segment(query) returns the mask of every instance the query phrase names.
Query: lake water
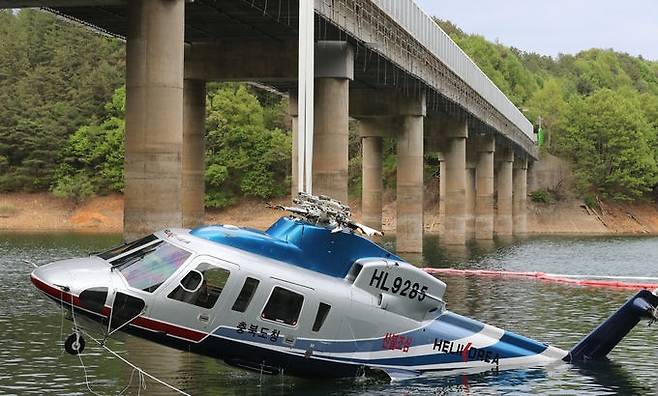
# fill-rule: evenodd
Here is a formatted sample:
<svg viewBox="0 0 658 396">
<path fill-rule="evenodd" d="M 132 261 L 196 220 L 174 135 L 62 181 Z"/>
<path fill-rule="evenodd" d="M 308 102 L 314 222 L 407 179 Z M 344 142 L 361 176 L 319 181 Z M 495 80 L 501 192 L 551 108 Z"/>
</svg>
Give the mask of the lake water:
<svg viewBox="0 0 658 396">
<path fill-rule="evenodd" d="M 109 341 L 108 345 L 148 372 L 194 395 L 349 395 L 430 394 L 434 395 L 489 394 L 658 394 L 658 328 L 641 323 L 610 355 L 610 362 L 580 365 L 560 364 L 551 367 L 492 372 L 466 376 L 431 377 L 395 383 L 372 379 L 317 381 L 278 376 L 270 377 L 231 368 L 218 361 L 170 349 L 128 336 Z M 30 266 L 24 263 L 24 259 L 43 264 L 58 259 L 81 255 L 116 244 L 120 236 L 67 235 L 61 234 L 22 235 L 0 234 L 0 320 L 0 395 L 82 395 L 91 394 L 86 386 L 82 367 L 78 358 L 63 352 L 62 341 L 70 332 L 71 322 L 62 319 L 61 311 L 38 294 L 29 281 Z M 524 335 L 568 349 L 625 301 L 633 291 L 578 287 L 516 279 L 443 277 L 448 286 L 445 298 L 451 310 Z M 425 239 L 425 256 L 408 256 L 409 261 L 425 266 L 550 272 L 568 274 L 658 276 L 658 237 L 542 237 L 483 245 L 470 245 L 462 249 L 445 250 L 434 236 Z M 149 379 L 145 388 L 140 388 L 138 375 L 134 374 L 130 385 L 131 369 L 89 341 L 82 357 L 93 391 L 103 395 L 115 395 L 129 386 L 125 394 L 161 395 L 170 393 Z"/>
</svg>

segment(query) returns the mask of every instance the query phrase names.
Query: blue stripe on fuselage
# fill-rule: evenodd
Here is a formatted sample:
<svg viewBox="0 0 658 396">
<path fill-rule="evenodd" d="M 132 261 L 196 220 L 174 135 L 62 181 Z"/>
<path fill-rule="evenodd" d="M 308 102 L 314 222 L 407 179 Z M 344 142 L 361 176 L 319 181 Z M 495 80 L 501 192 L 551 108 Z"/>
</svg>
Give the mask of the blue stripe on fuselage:
<svg viewBox="0 0 658 396">
<path fill-rule="evenodd" d="M 433 344 L 436 338 L 450 341 L 469 337 L 480 332 L 484 329 L 484 324 L 469 318 L 447 311 L 426 326 L 414 330 L 398 334 L 412 339 L 411 347 L 420 345 Z M 311 348 L 316 352 L 337 353 L 372 352 L 387 350 L 384 346 L 384 337 L 361 340 L 328 340 L 306 339 L 297 339 L 294 345 L 295 349 L 305 350 Z M 230 338 L 255 342 L 267 345 L 274 345 L 266 338 L 260 338 L 257 334 L 253 336 L 246 331 L 238 334 L 235 328 L 221 327 L 214 331 L 214 335 Z M 284 345 L 282 338 L 275 345 Z"/>
</svg>

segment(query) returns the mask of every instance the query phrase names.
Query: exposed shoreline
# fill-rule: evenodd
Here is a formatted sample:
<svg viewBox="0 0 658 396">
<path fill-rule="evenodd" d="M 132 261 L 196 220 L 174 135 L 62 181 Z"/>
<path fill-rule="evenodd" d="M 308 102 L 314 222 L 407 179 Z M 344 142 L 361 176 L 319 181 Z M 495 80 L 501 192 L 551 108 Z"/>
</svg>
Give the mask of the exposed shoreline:
<svg viewBox="0 0 658 396">
<path fill-rule="evenodd" d="M 0 193 L 0 232 L 33 233 L 64 232 L 104 234 L 118 234 L 122 232 L 123 206 L 123 197 L 119 194 L 95 197 L 77 205 L 72 201 L 55 197 L 47 193 Z M 658 206 L 654 203 L 638 203 L 628 204 L 606 203 L 599 209 L 584 208 L 579 201 L 571 200 L 548 205 L 528 203 L 528 234 L 533 235 L 579 235 L 616 235 L 621 236 L 644 235 L 658 235 Z M 232 224 L 264 229 L 281 216 L 282 212 L 266 208 L 265 203 L 255 200 L 245 200 L 236 206 L 223 210 L 207 210 L 205 224 Z M 425 231 L 429 233 L 437 233 L 439 222 L 436 205 L 426 205 L 425 218 Z M 392 234 L 395 230 L 395 202 L 389 202 L 384 206 L 383 221 L 383 230 Z M 358 200 L 352 203 L 354 218 L 360 219 L 360 209 Z M 276 199 L 274 203 L 289 204 L 289 198 Z"/>
</svg>

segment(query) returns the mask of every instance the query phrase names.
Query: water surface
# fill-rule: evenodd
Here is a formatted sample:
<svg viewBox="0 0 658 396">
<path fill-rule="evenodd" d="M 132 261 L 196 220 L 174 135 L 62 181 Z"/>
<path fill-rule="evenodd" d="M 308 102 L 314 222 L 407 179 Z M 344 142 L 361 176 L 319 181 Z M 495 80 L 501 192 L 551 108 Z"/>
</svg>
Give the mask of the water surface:
<svg viewBox="0 0 658 396">
<path fill-rule="evenodd" d="M 314 381 L 282 376 L 270 377 L 231 368 L 216 360 L 174 350 L 129 336 L 110 341 L 108 345 L 148 372 L 194 395 L 298 395 L 487 394 L 656 394 L 658 365 L 658 328 L 641 324 L 610 354 L 610 362 L 583 365 L 557 364 L 551 367 L 491 372 L 468 376 L 430 377 L 391 384 L 377 379 Z M 119 243 L 120 236 L 56 234 L 20 235 L 0 234 L 0 320 L 0 395 L 82 395 L 91 394 L 87 388 L 80 360 L 63 352 L 62 341 L 70 332 L 71 322 L 62 319 L 61 311 L 38 294 L 29 281 L 30 267 L 23 260 L 45 263 L 58 259 L 86 254 Z M 445 298 L 453 311 L 568 349 L 632 295 L 631 291 L 579 287 L 516 279 L 443 277 L 448 286 Z M 447 249 L 440 245 L 436 237 L 428 236 L 425 241 L 425 256 L 408 256 L 409 260 L 423 266 L 536 271 L 571 274 L 658 276 L 658 237 L 546 237 L 468 246 L 460 249 Z M 117 394 L 130 384 L 125 394 L 169 394 L 162 387 L 147 379 L 145 388 L 138 388 L 139 378 L 134 374 L 130 385 L 131 369 L 89 341 L 82 357 L 93 391 L 105 395 Z"/>
</svg>

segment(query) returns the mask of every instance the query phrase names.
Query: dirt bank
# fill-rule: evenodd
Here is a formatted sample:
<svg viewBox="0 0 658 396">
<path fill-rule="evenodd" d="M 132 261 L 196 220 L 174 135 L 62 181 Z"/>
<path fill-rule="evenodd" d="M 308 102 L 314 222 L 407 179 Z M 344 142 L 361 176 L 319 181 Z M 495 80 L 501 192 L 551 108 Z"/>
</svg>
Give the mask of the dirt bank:
<svg viewBox="0 0 658 396">
<path fill-rule="evenodd" d="M 93 198 L 79 205 L 67 200 L 58 198 L 46 193 L 29 194 L 25 193 L 0 194 L 0 231 L 37 232 L 68 231 L 102 233 L 120 233 L 122 229 L 123 207 L 123 197 L 118 194 Z M 573 199 L 549 205 L 528 203 L 528 231 L 533 234 L 658 234 L 658 206 L 652 203 L 630 204 L 616 204 L 604 203 L 600 209 L 593 209 L 582 206 L 580 201 Z M 237 206 L 224 210 L 209 210 L 204 221 L 208 224 L 225 223 L 265 229 L 283 213 L 267 209 L 264 203 L 254 200 L 245 200 Z M 425 228 L 427 232 L 437 232 L 439 223 L 438 209 L 430 204 L 425 212 Z M 384 231 L 390 232 L 395 230 L 395 202 L 389 202 L 384 206 L 383 223 Z M 360 219 L 360 209 L 357 201 L 353 201 L 354 218 Z M 276 203 L 287 204 L 289 199 L 278 199 Z"/>
</svg>

